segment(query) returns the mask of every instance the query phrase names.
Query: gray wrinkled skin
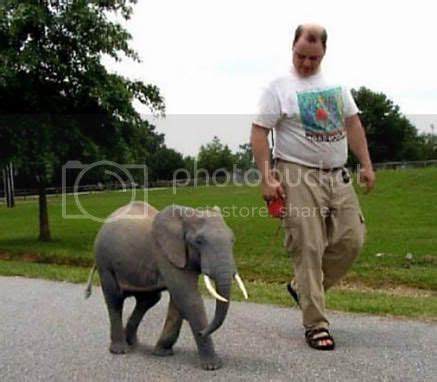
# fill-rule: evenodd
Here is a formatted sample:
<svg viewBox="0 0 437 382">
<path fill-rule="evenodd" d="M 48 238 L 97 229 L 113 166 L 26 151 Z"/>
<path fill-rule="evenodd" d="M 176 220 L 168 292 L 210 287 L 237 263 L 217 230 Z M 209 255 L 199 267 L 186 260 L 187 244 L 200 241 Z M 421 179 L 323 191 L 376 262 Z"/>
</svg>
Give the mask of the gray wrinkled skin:
<svg viewBox="0 0 437 382">
<path fill-rule="evenodd" d="M 187 207 L 172 205 L 160 212 L 150 205 L 142 202 L 136 202 L 121 208 L 113 213 L 102 226 L 96 238 L 94 248 L 96 263 L 109 315 L 111 344 L 109 349 L 112 354 L 126 354 L 137 342 L 137 329 L 145 313 L 159 301 L 163 290 L 169 290 L 170 296 L 167 317 L 160 337 L 153 351 L 155 355 L 164 356 L 173 355 L 173 346 L 178 338 L 183 318 L 188 321 L 197 345 L 201 366 L 207 370 L 215 370 L 221 366 L 221 361 L 216 354 L 210 334 L 221 326 L 227 314 L 229 302 L 216 301 L 216 313 L 209 325 L 204 306 L 198 287 L 198 277 L 201 272 L 215 281 L 217 292 L 229 301 L 233 276 L 236 272 L 232 252 L 233 234 L 224 221 L 219 210 L 197 211 Z M 132 296 L 136 298 L 136 305 L 124 328 L 122 314 L 124 300 Z M 91 274 L 85 296 L 91 295 Z"/>
</svg>

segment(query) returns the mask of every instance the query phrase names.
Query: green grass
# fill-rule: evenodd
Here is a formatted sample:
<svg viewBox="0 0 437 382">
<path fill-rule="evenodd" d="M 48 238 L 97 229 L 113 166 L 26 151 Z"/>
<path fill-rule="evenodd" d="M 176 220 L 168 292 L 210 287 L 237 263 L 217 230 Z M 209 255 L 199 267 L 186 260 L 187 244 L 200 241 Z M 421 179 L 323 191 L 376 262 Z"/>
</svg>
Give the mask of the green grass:
<svg viewBox="0 0 437 382">
<path fill-rule="evenodd" d="M 360 201 L 367 221 L 368 237 L 361 256 L 345 280 L 349 283 L 358 283 L 377 288 L 400 285 L 437 291 L 437 168 L 378 172 L 377 188 L 368 196 L 358 189 Z M 85 219 L 63 219 L 61 197 L 50 197 L 49 202 L 50 224 L 54 241 L 47 243 L 38 242 L 38 209 L 37 200 L 18 201 L 16 208 L 10 209 L 0 206 L 0 252 L 3 259 L 25 259 L 30 257 L 41 262 L 87 266 L 92 263 L 92 246 L 95 235 L 101 223 Z M 268 283 L 282 283 L 291 278 L 291 262 L 282 247 L 282 231 L 273 246 L 272 238 L 279 222 L 268 217 L 230 217 L 225 219 L 236 235 L 235 256 L 240 273 L 248 280 L 262 281 Z M 200 207 L 219 205 L 227 213 L 233 208 L 243 213 L 264 207 L 258 187 L 231 187 L 220 187 L 179 188 L 175 195 L 171 189 L 150 191 L 147 196 L 150 203 L 160 209 L 171 203 Z M 130 193 L 104 192 L 97 194 L 80 195 L 79 199 L 85 210 L 102 219 L 114 210 L 130 200 Z M 72 214 L 80 213 L 70 195 L 67 199 L 67 213 Z M 414 254 L 410 265 L 404 257 L 407 253 Z M 144 199 L 144 194 L 139 192 L 136 199 Z"/>
<path fill-rule="evenodd" d="M 57 281 L 65 281 L 73 283 L 82 283 L 86 282 L 90 269 L 82 267 L 50 264 L 43 264 L 31 262 L 9 261 L 0 260 L 0 274 L 4 276 L 20 276 L 30 278 L 40 278 Z"/>
<path fill-rule="evenodd" d="M 327 294 L 327 304 L 330 309 L 355 312 L 386 314 L 415 318 L 437 319 L 437 168 L 400 171 L 382 171 L 377 173 L 378 181 L 376 189 L 368 196 L 358 189 L 358 194 L 366 219 L 368 232 L 365 246 L 359 259 L 347 276 L 345 282 L 360 289 L 335 289 Z M 283 236 L 281 231 L 273 244 L 272 239 L 280 221 L 259 215 L 259 211 L 265 212 L 259 187 L 219 187 L 178 188 L 176 194 L 170 189 L 149 191 L 146 196 L 141 192 L 137 192 L 136 199 L 141 200 L 146 199 L 159 209 L 173 203 L 195 207 L 220 206 L 227 222 L 236 235 L 235 256 L 239 272 L 248 284 L 251 301 L 287 306 L 291 303 L 282 285 L 292 277 L 291 261 L 282 246 Z M 53 241 L 48 243 L 38 242 L 38 204 L 36 199 L 18 200 L 16 208 L 8 209 L 0 204 L 0 260 L 0 275 L 17 275 L 75 282 L 84 282 L 93 261 L 92 251 L 93 241 L 101 223 L 88 219 L 64 219 L 62 215 L 62 198 L 58 197 L 49 197 L 49 214 Z M 131 197 L 130 193 L 112 192 L 79 195 L 83 208 L 97 218 L 103 219 L 117 208 L 127 203 Z M 80 213 L 73 197 L 68 196 L 66 210 L 70 215 Z M 253 210 L 257 213 L 252 217 L 227 216 L 233 209 L 246 214 Z M 401 291 L 393 294 L 387 292 L 388 287 L 398 287 Z M 409 263 L 405 257 L 408 252 L 414 256 Z M 237 292 L 234 297 L 241 298 Z"/>
<path fill-rule="evenodd" d="M 430 296 L 404 296 L 392 295 L 383 291 L 361 291 L 347 290 L 335 288 L 327 294 L 327 306 L 330 310 L 334 310 L 358 313 L 368 313 L 434 321 L 437 321 L 437 298 Z M 89 273 L 89 269 L 80 267 L 12 261 L 0 261 L 0 274 L 7 276 L 22 276 L 30 278 L 40 278 L 77 283 L 86 283 Z M 246 282 L 250 302 L 273 304 L 279 306 L 289 307 L 291 299 L 285 289 L 283 284 L 269 283 L 258 281 Z M 232 300 L 243 300 L 238 288 L 233 287 Z M 98 284 L 98 277 L 96 276 L 93 283 Z M 201 288 L 206 296 L 204 288 L 201 283 Z"/>
</svg>

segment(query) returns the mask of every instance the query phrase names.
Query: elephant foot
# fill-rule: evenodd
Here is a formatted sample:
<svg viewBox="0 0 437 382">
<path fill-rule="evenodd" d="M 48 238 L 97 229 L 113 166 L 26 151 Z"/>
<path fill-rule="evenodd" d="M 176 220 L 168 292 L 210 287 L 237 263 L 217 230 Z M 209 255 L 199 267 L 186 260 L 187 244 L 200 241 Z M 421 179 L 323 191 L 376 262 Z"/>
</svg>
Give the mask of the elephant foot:
<svg viewBox="0 0 437 382">
<path fill-rule="evenodd" d="M 129 352 L 129 347 L 127 342 L 112 342 L 109 349 L 111 353 L 116 354 L 125 354 Z"/>
<path fill-rule="evenodd" d="M 138 339 L 136 335 L 132 336 L 126 336 L 126 340 L 129 346 L 135 347 L 138 343 Z"/>
<path fill-rule="evenodd" d="M 200 360 L 201 366 L 204 370 L 213 371 L 211 370 L 216 370 L 222 367 L 222 363 L 221 359 L 216 356 L 209 358 L 205 358 Z"/>
<path fill-rule="evenodd" d="M 165 348 L 157 346 L 156 345 L 152 353 L 152 354 L 156 356 L 162 356 L 160 357 L 170 356 L 174 355 L 174 352 L 172 348 Z"/>
</svg>

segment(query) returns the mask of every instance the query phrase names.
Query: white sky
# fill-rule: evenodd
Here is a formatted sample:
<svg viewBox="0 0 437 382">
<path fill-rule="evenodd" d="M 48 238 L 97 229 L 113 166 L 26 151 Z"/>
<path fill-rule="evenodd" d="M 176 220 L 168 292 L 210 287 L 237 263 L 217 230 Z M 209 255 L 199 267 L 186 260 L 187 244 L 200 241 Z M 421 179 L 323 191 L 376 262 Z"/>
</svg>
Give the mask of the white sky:
<svg viewBox="0 0 437 382">
<path fill-rule="evenodd" d="M 430 123 L 437 127 L 437 36 L 436 7 L 432 1 L 422 0 L 404 2 L 388 0 L 371 0 L 356 2 L 340 0 L 301 2 L 287 0 L 219 0 L 139 0 L 131 20 L 125 25 L 132 36 L 131 46 L 139 53 L 143 63 L 133 63 L 127 59 L 119 63 L 104 61 L 111 70 L 128 77 L 157 85 L 165 98 L 167 119 L 156 123 L 158 132 L 165 133 L 167 145 L 186 155 L 196 155 L 200 145 L 211 141 L 215 134 L 233 150 L 249 140 L 251 119 L 250 114 L 255 112 L 258 98 L 263 87 L 275 77 L 286 74 L 291 64 L 291 42 L 295 28 L 301 23 L 314 22 L 324 25 L 328 32 L 328 49 L 322 67 L 327 77 L 351 87 L 365 86 L 375 91 L 382 91 L 400 107 L 403 114 L 415 114 L 411 118 L 421 131 L 430 131 Z M 148 111 L 139 107 L 144 114 Z"/>
</svg>

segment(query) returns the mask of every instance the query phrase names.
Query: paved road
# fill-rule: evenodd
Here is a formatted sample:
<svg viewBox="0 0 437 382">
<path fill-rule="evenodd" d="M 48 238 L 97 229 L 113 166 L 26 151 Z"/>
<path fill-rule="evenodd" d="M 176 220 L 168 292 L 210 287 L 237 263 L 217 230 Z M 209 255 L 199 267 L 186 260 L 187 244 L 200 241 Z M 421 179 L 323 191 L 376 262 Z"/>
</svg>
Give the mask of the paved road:
<svg viewBox="0 0 437 382">
<path fill-rule="evenodd" d="M 332 353 L 312 350 L 304 344 L 299 311 L 249 303 L 232 303 L 227 321 L 214 335 L 216 348 L 225 365 L 220 370 L 209 372 L 199 369 L 195 345 L 188 326 L 185 322 L 173 357 L 161 358 L 152 355 L 151 350 L 159 335 L 166 309 L 167 295 L 147 314 L 139 330 L 140 346 L 131 354 L 114 356 L 108 352 L 108 321 L 100 288 L 95 288 L 89 301 L 83 299 L 84 286 L 21 278 L 0 277 L 0 381 L 9 381 L 199 381 L 400 381 L 437 381 L 437 324 L 381 318 L 372 316 L 337 314 L 331 314 L 338 349 Z M 212 314 L 214 303 L 207 300 L 208 311 Z M 132 310 L 133 304 L 128 301 L 125 311 Z"/>
</svg>

